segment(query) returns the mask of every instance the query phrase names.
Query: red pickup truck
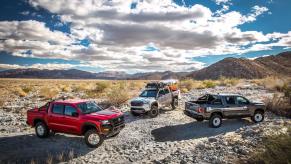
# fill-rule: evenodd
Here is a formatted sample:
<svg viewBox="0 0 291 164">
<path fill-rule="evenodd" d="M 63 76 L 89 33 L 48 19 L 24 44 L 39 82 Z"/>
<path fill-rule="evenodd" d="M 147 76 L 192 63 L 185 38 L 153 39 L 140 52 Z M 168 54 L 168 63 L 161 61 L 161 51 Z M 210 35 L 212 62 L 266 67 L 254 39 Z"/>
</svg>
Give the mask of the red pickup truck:
<svg viewBox="0 0 291 164">
<path fill-rule="evenodd" d="M 99 146 L 103 143 L 105 137 L 114 136 L 118 135 L 121 130 L 125 126 L 123 113 L 113 107 L 104 110 L 93 101 L 85 100 L 60 100 L 56 101 L 49 102 L 45 105 L 39 108 L 32 109 L 27 111 L 27 124 L 35 128 L 36 135 L 41 138 L 48 137 L 50 131 L 56 133 L 56 132 L 72 134 L 79 135 L 84 135 L 85 143 L 90 147 L 95 148 Z"/>
</svg>

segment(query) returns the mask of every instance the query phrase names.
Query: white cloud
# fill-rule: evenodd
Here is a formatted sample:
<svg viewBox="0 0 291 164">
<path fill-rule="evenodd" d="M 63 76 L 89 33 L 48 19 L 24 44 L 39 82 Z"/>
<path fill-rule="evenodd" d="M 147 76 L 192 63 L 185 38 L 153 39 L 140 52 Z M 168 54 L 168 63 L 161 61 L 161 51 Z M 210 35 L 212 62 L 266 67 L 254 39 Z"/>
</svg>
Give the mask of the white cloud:
<svg viewBox="0 0 291 164">
<path fill-rule="evenodd" d="M 67 64 L 59 64 L 53 63 L 41 64 L 37 63 L 39 64 L 27 65 L 10 64 L 0 64 L 0 69 L 25 69 L 30 68 L 41 69 L 56 70 L 65 69 L 69 69 L 75 67 L 75 65 Z"/>
<path fill-rule="evenodd" d="M 232 1 L 230 0 L 214 0 L 216 4 L 221 5 L 219 4 L 229 3 Z"/>
<path fill-rule="evenodd" d="M 159 71 L 163 70 L 182 71 L 202 68 L 204 63 L 192 61 L 191 57 L 206 55 L 240 54 L 250 51 L 256 51 L 266 49 L 270 49 L 273 45 L 290 46 L 290 39 L 289 34 L 274 33 L 270 34 L 264 34 L 258 31 L 242 31 L 239 26 L 243 24 L 253 22 L 261 15 L 268 12 L 268 8 L 260 6 L 255 6 L 250 10 L 248 14 L 244 15 L 237 11 L 229 11 L 230 0 L 215 0 L 217 4 L 222 5 L 221 9 L 213 12 L 208 8 L 202 5 L 196 4 L 190 7 L 180 6 L 169 0 L 114 0 L 110 1 L 90 0 L 83 1 L 77 0 L 29 0 L 29 3 L 36 8 L 43 8 L 55 14 L 59 15 L 62 23 L 71 23 L 70 28 L 71 34 L 66 34 L 59 31 L 52 31 L 46 27 L 44 23 L 36 21 L 4 21 L 0 22 L 0 50 L 10 52 L 14 55 L 27 57 L 50 58 L 59 58 L 67 60 L 79 60 L 86 66 L 102 68 L 106 70 L 147 71 Z M 91 43 L 88 47 L 76 44 L 75 43 L 85 38 L 89 39 Z M 149 44 L 154 45 L 158 51 L 145 51 L 145 46 Z M 136 8 L 132 9 L 130 7 L 132 2 L 136 2 Z M 273 41 L 272 44 L 268 43 L 269 41 Z M 30 53 L 26 53 L 29 49 Z"/>
</svg>

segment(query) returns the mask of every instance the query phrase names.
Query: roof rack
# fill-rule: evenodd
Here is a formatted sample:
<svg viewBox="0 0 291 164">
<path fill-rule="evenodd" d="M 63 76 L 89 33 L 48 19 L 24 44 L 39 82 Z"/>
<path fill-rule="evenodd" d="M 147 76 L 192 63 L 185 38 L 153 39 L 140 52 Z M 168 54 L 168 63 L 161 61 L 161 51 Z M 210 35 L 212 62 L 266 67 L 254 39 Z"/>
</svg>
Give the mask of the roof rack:
<svg viewBox="0 0 291 164">
<path fill-rule="evenodd" d="M 145 88 L 150 89 L 158 89 L 163 88 L 167 86 L 169 86 L 172 90 L 171 86 L 176 85 L 178 82 L 178 80 L 172 79 L 167 79 L 169 80 L 154 81 L 150 82 L 146 84 Z M 177 89 L 177 87 L 172 87 L 175 88 Z"/>
</svg>

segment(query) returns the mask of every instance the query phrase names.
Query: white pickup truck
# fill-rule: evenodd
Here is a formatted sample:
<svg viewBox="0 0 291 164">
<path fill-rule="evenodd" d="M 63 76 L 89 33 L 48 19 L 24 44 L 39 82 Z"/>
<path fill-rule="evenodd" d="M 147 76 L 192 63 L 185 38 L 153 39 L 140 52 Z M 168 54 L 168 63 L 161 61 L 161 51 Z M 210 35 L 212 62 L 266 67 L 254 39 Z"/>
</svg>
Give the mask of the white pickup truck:
<svg viewBox="0 0 291 164">
<path fill-rule="evenodd" d="M 132 115 L 137 116 L 141 114 L 147 114 L 151 117 L 155 117 L 159 114 L 159 110 L 162 108 L 166 107 L 170 107 L 173 109 L 177 108 L 180 95 L 180 91 L 175 87 L 175 89 L 173 90 L 174 87 L 172 87 L 165 83 L 149 83 L 139 96 L 140 97 L 133 98 L 130 102 L 130 107 Z"/>
</svg>

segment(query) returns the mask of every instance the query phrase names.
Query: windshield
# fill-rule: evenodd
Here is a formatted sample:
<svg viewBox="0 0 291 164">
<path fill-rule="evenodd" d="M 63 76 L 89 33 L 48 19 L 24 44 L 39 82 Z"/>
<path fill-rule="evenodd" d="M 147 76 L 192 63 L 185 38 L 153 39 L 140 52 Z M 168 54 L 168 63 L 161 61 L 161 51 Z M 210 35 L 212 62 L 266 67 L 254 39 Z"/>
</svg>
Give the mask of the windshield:
<svg viewBox="0 0 291 164">
<path fill-rule="evenodd" d="M 144 90 L 140 95 L 140 97 L 156 97 L 158 91 L 156 90 Z"/>
<path fill-rule="evenodd" d="M 90 102 L 81 103 L 77 105 L 78 107 L 79 109 L 80 107 L 81 112 L 85 114 L 97 112 L 102 110 L 103 109 L 99 107 L 94 101 L 90 101 Z"/>
</svg>

